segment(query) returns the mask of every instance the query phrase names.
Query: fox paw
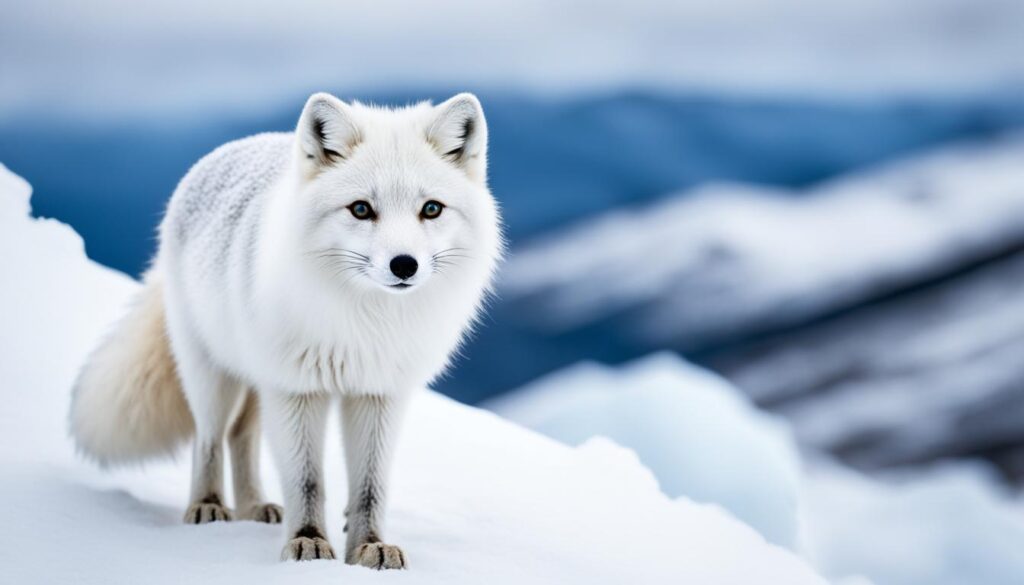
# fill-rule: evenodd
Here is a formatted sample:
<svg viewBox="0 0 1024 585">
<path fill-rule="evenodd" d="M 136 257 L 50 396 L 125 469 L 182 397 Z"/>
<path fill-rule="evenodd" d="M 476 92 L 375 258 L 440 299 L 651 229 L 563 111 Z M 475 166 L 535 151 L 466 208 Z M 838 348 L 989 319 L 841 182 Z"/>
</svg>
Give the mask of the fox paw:
<svg viewBox="0 0 1024 585">
<path fill-rule="evenodd" d="M 283 511 L 282 507 L 276 504 L 268 503 L 254 505 L 248 508 L 243 512 L 238 513 L 240 519 L 272 524 L 277 524 L 281 523 L 283 516 Z"/>
<path fill-rule="evenodd" d="M 299 536 L 289 541 L 285 546 L 281 555 L 281 560 L 286 561 L 303 561 L 319 559 L 325 559 L 330 560 L 335 558 L 334 550 L 326 539 L 319 537 L 307 537 Z"/>
<path fill-rule="evenodd" d="M 388 569 L 406 569 L 406 562 L 404 554 L 398 546 L 390 545 L 376 542 L 363 544 L 352 551 L 349 556 L 348 563 L 379 570 Z"/>
<path fill-rule="evenodd" d="M 219 521 L 229 521 L 234 518 L 229 510 L 218 502 L 206 500 L 192 504 L 186 511 L 184 517 L 185 524 L 202 524 Z"/>
</svg>

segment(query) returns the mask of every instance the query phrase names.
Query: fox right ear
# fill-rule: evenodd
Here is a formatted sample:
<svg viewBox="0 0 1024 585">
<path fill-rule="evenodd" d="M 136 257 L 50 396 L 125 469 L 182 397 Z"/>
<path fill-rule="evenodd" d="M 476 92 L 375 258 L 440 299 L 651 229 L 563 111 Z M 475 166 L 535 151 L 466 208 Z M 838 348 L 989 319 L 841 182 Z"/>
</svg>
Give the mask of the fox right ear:
<svg viewBox="0 0 1024 585">
<path fill-rule="evenodd" d="M 299 147 L 303 156 L 318 169 L 347 158 L 360 140 L 360 133 L 353 119 L 350 107 L 339 99 L 327 93 L 318 93 L 311 96 L 304 107 L 296 132 Z"/>
<path fill-rule="evenodd" d="M 482 108 L 478 99 L 470 93 L 461 93 L 434 107 L 435 117 L 427 130 L 427 139 L 445 159 L 460 168 L 472 179 L 486 183 L 487 127 Z"/>
</svg>

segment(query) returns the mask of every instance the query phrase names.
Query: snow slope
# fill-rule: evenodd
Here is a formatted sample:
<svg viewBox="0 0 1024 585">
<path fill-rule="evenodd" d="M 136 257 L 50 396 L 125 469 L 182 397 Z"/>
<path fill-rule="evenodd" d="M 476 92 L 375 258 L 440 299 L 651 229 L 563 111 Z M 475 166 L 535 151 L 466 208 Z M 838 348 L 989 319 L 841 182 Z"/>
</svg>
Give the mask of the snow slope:
<svg viewBox="0 0 1024 585">
<path fill-rule="evenodd" d="M 279 527 L 243 522 L 195 527 L 179 522 L 187 488 L 187 458 L 106 475 L 75 459 L 65 435 L 64 420 L 75 368 L 135 288 L 133 281 L 86 261 L 78 235 L 56 222 L 28 219 L 28 186 L 0 166 L 0 320 L 1 378 L 0 443 L 0 495 L 6 510 L 0 529 L 0 580 L 6 583 L 172 583 L 293 582 L 526 583 L 751 583 L 822 584 L 823 580 L 791 553 L 766 543 L 758 534 L 717 507 L 663 496 L 654 478 L 630 452 L 602 439 L 572 449 L 476 409 L 459 405 L 424 390 L 414 403 L 398 450 L 388 536 L 405 547 L 412 568 L 407 572 L 380 574 L 335 562 L 280 564 L 276 560 L 283 537 Z M 344 486 L 339 444 L 328 445 L 328 486 Z M 340 540 L 342 493 L 328 499 L 331 536 Z M 269 464 L 263 468 L 270 486 L 276 486 Z"/>
<path fill-rule="evenodd" d="M 599 434 L 634 450 L 643 463 L 655 472 L 662 490 L 668 495 L 721 505 L 776 543 L 794 549 L 798 540 L 798 502 L 800 483 L 800 465 L 796 448 L 787 428 L 779 420 L 758 411 L 723 379 L 665 352 L 615 369 L 588 362 L 561 370 L 483 406 L 507 418 L 563 442 L 579 446 Z"/>
</svg>

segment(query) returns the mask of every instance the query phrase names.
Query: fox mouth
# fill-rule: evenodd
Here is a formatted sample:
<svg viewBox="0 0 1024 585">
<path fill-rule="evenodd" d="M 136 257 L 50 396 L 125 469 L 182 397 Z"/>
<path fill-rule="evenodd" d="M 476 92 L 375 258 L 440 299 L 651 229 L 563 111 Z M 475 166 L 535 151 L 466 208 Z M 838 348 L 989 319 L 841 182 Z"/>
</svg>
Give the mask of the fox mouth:
<svg viewBox="0 0 1024 585">
<path fill-rule="evenodd" d="M 393 289 L 402 290 L 409 288 L 414 285 L 407 283 L 401 282 L 396 284 L 388 285 L 388 287 Z"/>
</svg>

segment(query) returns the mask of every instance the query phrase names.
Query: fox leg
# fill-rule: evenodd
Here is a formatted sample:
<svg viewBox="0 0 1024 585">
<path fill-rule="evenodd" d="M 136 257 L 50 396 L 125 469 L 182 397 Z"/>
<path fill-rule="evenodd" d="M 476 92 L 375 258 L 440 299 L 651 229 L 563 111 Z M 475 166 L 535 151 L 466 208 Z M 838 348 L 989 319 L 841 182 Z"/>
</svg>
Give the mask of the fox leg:
<svg viewBox="0 0 1024 585">
<path fill-rule="evenodd" d="M 268 391 L 261 396 L 262 406 L 271 446 L 280 474 L 284 496 L 285 518 L 288 540 L 281 554 L 282 560 L 334 559 L 335 554 L 328 541 L 324 520 L 323 457 L 324 437 L 330 398 L 329 394 L 288 394 Z"/>
<path fill-rule="evenodd" d="M 363 396 L 345 396 L 342 400 L 342 427 L 349 488 L 349 498 L 346 510 L 347 522 L 346 562 L 378 569 L 402 569 L 406 567 L 405 556 L 399 547 L 382 543 L 382 527 L 386 498 L 390 454 L 400 416 L 401 405 L 399 400 L 392 397 L 367 395 Z"/>
<path fill-rule="evenodd" d="M 179 344 L 175 352 L 179 375 L 195 424 L 196 434 L 194 443 L 190 503 L 184 517 L 186 523 L 200 524 L 209 522 L 231 520 L 233 515 L 226 506 L 223 491 L 223 468 L 224 440 L 227 425 L 237 408 L 242 393 L 240 384 L 216 369 L 201 354 Z"/>
<path fill-rule="evenodd" d="M 240 408 L 228 433 L 228 444 L 230 449 L 236 514 L 238 518 L 275 524 L 281 522 L 283 511 L 281 507 L 264 501 L 259 472 L 260 446 L 259 396 L 251 389 L 247 389 Z"/>
</svg>

